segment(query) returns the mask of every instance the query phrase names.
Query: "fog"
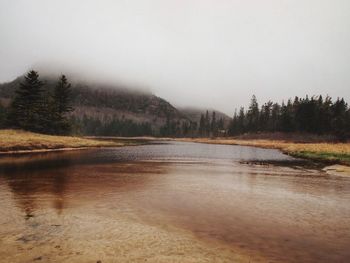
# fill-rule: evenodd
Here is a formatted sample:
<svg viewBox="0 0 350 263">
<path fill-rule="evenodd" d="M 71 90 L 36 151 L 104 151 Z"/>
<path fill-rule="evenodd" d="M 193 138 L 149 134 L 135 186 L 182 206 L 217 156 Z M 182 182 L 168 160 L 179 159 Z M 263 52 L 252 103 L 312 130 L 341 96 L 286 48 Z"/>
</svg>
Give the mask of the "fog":
<svg viewBox="0 0 350 263">
<path fill-rule="evenodd" d="M 151 0 L 147 1 L 125 0 L 69 0 L 52 1 L 42 0 L 0 0 L 0 82 L 10 81 L 32 68 L 47 72 L 65 73 L 96 81 L 127 84 L 152 90 L 155 94 L 168 100 L 175 105 L 218 109 L 232 115 L 235 108 L 249 103 L 250 96 L 255 93 L 260 103 L 270 99 L 280 101 L 296 95 L 328 94 L 335 97 L 340 96 L 350 99 L 350 1 L 346 0 L 198 0 Z"/>
</svg>

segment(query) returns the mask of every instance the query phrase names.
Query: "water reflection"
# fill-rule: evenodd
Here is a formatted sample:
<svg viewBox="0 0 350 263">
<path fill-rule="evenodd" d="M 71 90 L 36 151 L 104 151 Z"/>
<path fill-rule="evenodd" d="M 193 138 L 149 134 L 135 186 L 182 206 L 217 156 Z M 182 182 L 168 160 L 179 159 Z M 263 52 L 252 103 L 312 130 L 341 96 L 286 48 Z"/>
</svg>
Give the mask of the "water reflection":
<svg viewBox="0 0 350 263">
<path fill-rule="evenodd" d="M 6 163 L 2 168 L 1 178 L 6 182 L 14 197 L 14 199 L 25 214 L 25 218 L 28 219 L 34 216 L 37 209 L 44 209 L 48 207 L 54 208 L 57 214 L 61 214 L 66 206 L 72 203 L 81 203 L 90 200 L 97 200 L 118 192 L 121 188 L 124 191 L 134 190 L 139 186 L 145 187 L 147 181 L 151 179 L 147 174 L 165 174 L 167 167 L 158 163 L 142 163 L 138 162 L 130 163 L 121 163 L 123 162 L 110 163 L 105 160 L 94 160 L 94 162 L 85 159 L 86 152 L 74 152 L 65 154 L 61 153 L 56 154 L 40 155 L 41 160 L 37 160 L 38 156 L 26 156 L 12 167 Z"/>
<path fill-rule="evenodd" d="M 55 252 L 58 245 L 61 249 L 61 255 L 75 262 L 92 261 L 82 256 L 100 253 L 108 260 L 129 261 L 128 256 L 133 255 L 142 263 L 149 252 L 162 258 L 167 257 L 168 261 L 182 262 L 194 255 L 200 261 L 209 258 L 213 261 L 231 262 L 236 254 L 246 255 L 254 261 L 287 262 L 347 262 L 350 258 L 350 206 L 350 178 L 331 176 L 297 161 L 276 151 L 225 146 L 180 143 L 123 148 L 21 156 L 20 158 L 6 157 L 0 159 L 0 196 L 4 215 L 0 220 L 0 253 L 13 253 L 20 255 L 17 262 L 28 261 L 28 252 L 24 253 L 25 246 L 31 246 L 31 251 L 46 251 L 46 257 L 56 261 L 62 261 Z M 262 165 L 250 164 L 255 160 L 264 161 Z M 264 156 L 275 164 L 268 166 Z M 135 246 L 141 249 L 136 256 Z M 154 244 L 153 252 L 147 248 Z M 278 166 L 280 160 L 284 165 Z"/>
<path fill-rule="evenodd" d="M 54 208 L 57 210 L 57 213 L 61 213 L 64 206 L 64 200 L 66 187 L 68 182 L 67 171 L 57 170 L 48 171 L 38 171 L 29 173 L 24 171 L 11 174 L 7 172 L 4 176 L 8 185 L 12 192 L 15 200 L 20 208 L 24 211 L 26 219 L 33 217 L 37 208 L 43 206 L 40 203 L 41 200 L 46 201 L 46 199 L 50 199 L 53 203 Z"/>
</svg>

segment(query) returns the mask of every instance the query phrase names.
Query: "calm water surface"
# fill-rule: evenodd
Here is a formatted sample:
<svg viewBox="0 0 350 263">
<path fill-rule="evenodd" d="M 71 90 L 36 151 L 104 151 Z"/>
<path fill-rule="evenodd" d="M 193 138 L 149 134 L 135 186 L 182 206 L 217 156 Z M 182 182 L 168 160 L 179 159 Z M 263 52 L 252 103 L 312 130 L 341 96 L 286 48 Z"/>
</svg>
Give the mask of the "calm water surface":
<svg viewBox="0 0 350 263">
<path fill-rule="evenodd" d="M 150 145 L 68 152 L 0 157 L 0 262 L 102 262 L 332 262 L 350 262 L 350 177 L 329 175 L 317 168 L 313 168 L 277 151 L 249 147 L 170 142 Z M 263 161 L 274 165 L 257 164 Z"/>
</svg>

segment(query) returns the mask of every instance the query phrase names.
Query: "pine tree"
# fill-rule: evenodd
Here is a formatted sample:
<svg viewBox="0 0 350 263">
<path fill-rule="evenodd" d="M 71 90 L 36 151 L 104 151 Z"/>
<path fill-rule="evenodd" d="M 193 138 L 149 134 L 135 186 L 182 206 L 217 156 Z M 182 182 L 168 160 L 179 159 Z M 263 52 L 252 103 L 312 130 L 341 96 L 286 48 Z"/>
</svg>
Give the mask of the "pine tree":
<svg viewBox="0 0 350 263">
<path fill-rule="evenodd" d="M 6 125 L 6 110 L 1 103 L 0 101 L 0 128 L 4 128 Z"/>
<path fill-rule="evenodd" d="M 336 102 L 333 104 L 332 108 L 333 112 L 332 125 L 332 130 L 333 132 L 340 141 L 344 141 L 346 138 L 347 118 L 347 105 L 343 98 L 341 99 L 338 98 Z"/>
<path fill-rule="evenodd" d="M 32 70 L 25 76 L 24 82 L 20 83 L 20 87 L 16 90 L 16 94 L 10 108 L 9 118 L 9 122 L 11 125 L 16 127 L 34 131 L 42 131 L 41 121 L 42 113 L 43 113 L 42 104 L 43 100 L 42 95 L 42 91 L 43 83 L 39 79 L 39 75 L 36 71 Z"/>
<path fill-rule="evenodd" d="M 205 129 L 205 119 L 203 114 L 201 114 L 199 125 L 199 135 L 202 136 L 204 135 Z"/>
<path fill-rule="evenodd" d="M 278 130 L 279 128 L 280 108 L 281 109 L 280 105 L 278 103 L 274 103 L 272 106 L 271 115 L 271 120 L 269 130 L 270 131 L 274 132 Z"/>
<path fill-rule="evenodd" d="M 253 132 L 255 132 L 258 130 L 259 120 L 259 109 L 256 97 L 257 96 L 253 95 L 251 101 L 248 111 L 247 115 L 248 121 L 248 129 Z"/>
<path fill-rule="evenodd" d="M 270 125 L 271 119 L 271 111 L 273 103 L 270 101 L 266 103 L 261 107 L 261 109 L 259 117 L 259 130 L 261 131 L 265 131 L 269 130 L 269 126 L 272 126 Z"/>
<path fill-rule="evenodd" d="M 67 118 L 67 113 L 71 112 L 74 109 L 70 105 L 71 85 L 68 81 L 65 75 L 61 75 L 55 87 L 54 92 L 52 97 L 53 101 L 52 115 L 53 121 L 53 125 L 55 132 L 59 134 L 66 133 L 70 130 L 70 124 Z"/>
<path fill-rule="evenodd" d="M 286 106 L 283 102 L 281 107 L 280 122 L 280 130 L 284 132 L 291 132 L 293 129 L 293 123 L 290 108 L 290 101 Z"/>
<path fill-rule="evenodd" d="M 212 113 L 212 117 L 210 125 L 210 131 L 211 129 L 212 136 L 216 137 L 217 135 L 217 129 L 216 114 L 214 110 Z"/>
<path fill-rule="evenodd" d="M 205 136 L 209 136 L 210 130 L 210 119 L 208 110 L 206 111 L 205 120 Z"/>
<path fill-rule="evenodd" d="M 233 118 L 232 119 L 230 122 L 228 129 L 228 134 L 232 136 L 232 135 L 236 135 L 237 133 L 238 120 L 237 109 L 235 109 Z"/>
</svg>

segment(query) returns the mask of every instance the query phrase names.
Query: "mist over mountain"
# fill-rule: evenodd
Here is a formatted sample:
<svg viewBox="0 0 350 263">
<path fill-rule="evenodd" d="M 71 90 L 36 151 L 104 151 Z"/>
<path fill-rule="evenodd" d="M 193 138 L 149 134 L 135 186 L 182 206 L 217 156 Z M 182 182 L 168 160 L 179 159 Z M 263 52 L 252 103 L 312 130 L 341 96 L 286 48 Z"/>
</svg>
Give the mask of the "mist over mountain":
<svg viewBox="0 0 350 263">
<path fill-rule="evenodd" d="M 190 108 L 177 108 L 167 101 L 153 94 L 148 90 L 136 87 L 110 83 L 91 79 L 76 75 L 70 74 L 75 76 L 71 82 L 72 88 L 70 98 L 74 110 L 70 115 L 82 128 L 84 134 L 93 135 L 97 134 L 104 135 L 103 132 L 98 131 L 100 125 L 108 125 L 114 121 L 129 121 L 138 125 L 146 125 L 148 130 L 146 133 L 159 134 L 162 128 L 172 122 L 179 129 L 183 123 L 199 123 L 201 114 L 205 114 L 206 109 Z M 7 108 L 15 95 L 15 91 L 24 79 L 23 75 L 10 82 L 0 84 L 0 103 Z M 47 70 L 40 76 L 45 88 L 45 92 L 52 93 L 57 81 L 57 75 L 51 73 Z M 225 114 L 217 111 L 217 119 L 223 118 L 226 127 L 231 119 Z M 143 131 L 139 133 L 130 135 L 143 135 Z M 215 110 L 209 110 L 211 114 Z"/>
</svg>

